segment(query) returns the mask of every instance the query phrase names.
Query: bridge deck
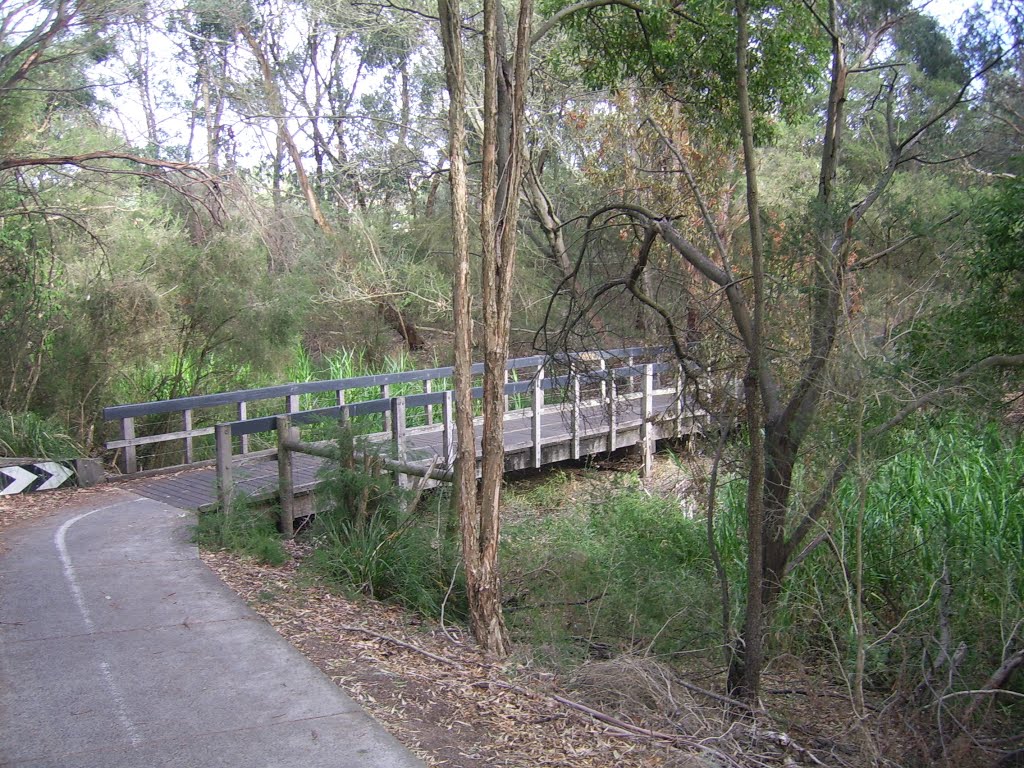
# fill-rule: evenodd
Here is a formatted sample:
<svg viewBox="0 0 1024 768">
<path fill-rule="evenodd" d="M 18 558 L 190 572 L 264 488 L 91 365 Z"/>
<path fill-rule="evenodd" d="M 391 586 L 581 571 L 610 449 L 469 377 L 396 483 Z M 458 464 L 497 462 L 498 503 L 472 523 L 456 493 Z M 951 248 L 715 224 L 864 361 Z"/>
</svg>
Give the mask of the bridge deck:
<svg viewBox="0 0 1024 768">
<path fill-rule="evenodd" d="M 606 405 L 587 403 L 580 408 L 578 457 L 593 455 L 641 443 L 641 399 L 626 397 L 616 402 L 614 443 L 611 439 L 611 416 Z M 127 485 L 138 494 L 185 509 L 204 509 L 213 507 L 217 502 L 216 473 L 212 466 L 127 481 Z M 541 422 L 541 465 L 574 458 L 570 408 L 567 404 L 544 407 Z M 529 408 L 506 413 L 505 427 L 506 471 L 534 466 L 532 413 Z M 278 481 L 276 457 L 235 457 L 233 472 L 236 488 L 251 497 L 269 494 L 276 490 Z M 679 417 L 676 397 L 669 393 L 659 393 L 652 398 L 651 426 L 653 440 L 684 435 L 697 431 L 700 414 L 689 414 Z M 443 427 L 436 426 L 410 429 L 405 436 L 400 450 L 406 462 L 427 464 L 434 456 L 442 456 Z M 324 460 L 303 454 L 293 454 L 295 490 L 312 488 L 317 482 L 317 473 Z M 370 435 L 369 440 L 381 443 L 381 452 L 393 450 L 389 435 Z M 477 420 L 477 455 L 480 455 L 480 424 Z"/>
</svg>

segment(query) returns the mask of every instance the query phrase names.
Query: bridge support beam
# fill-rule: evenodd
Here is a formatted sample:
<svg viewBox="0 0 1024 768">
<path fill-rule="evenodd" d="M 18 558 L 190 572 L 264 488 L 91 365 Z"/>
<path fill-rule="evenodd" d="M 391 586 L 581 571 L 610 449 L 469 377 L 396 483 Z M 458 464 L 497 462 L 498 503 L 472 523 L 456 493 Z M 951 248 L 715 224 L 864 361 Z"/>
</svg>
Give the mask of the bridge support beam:
<svg viewBox="0 0 1024 768">
<path fill-rule="evenodd" d="M 609 454 L 613 453 L 618 447 L 617 438 L 618 440 L 617 387 L 614 372 L 611 372 L 607 379 L 607 412 L 609 429 L 608 436 L 608 445 L 607 449 Z"/>
<path fill-rule="evenodd" d="M 288 444 L 299 440 L 299 431 L 297 427 L 292 426 L 291 417 L 287 415 L 280 415 L 276 418 L 278 450 L 277 456 L 280 510 L 278 527 L 281 534 L 290 539 L 294 537 L 294 526 L 295 510 L 294 487 L 293 460 L 292 451 L 288 448 Z"/>
<path fill-rule="evenodd" d="M 216 465 L 217 483 L 217 495 L 219 507 L 222 513 L 231 513 L 234 496 L 234 484 L 232 474 L 233 456 L 231 425 L 223 423 L 215 426 Z"/>
<path fill-rule="evenodd" d="M 538 470 L 542 465 L 542 418 L 544 402 L 544 393 L 542 385 L 543 368 L 539 368 L 537 375 L 534 379 L 532 389 L 532 420 L 531 425 L 533 452 L 533 467 Z"/>
<path fill-rule="evenodd" d="M 404 464 L 406 456 L 405 447 L 406 423 L 406 397 L 399 396 L 392 399 L 390 409 L 387 413 L 390 419 L 390 427 L 392 435 L 392 444 L 395 460 L 400 464 Z M 395 473 L 395 481 L 397 486 L 403 489 L 408 487 L 408 477 L 396 468 Z"/>
<path fill-rule="evenodd" d="M 655 441 L 652 422 L 653 414 L 653 390 L 654 372 L 653 365 L 647 364 L 643 367 L 642 380 L 642 418 L 640 444 L 642 460 L 641 477 L 649 477 L 653 471 L 653 458 L 655 450 Z"/>
<path fill-rule="evenodd" d="M 570 455 L 573 460 L 577 460 L 581 457 L 580 448 L 580 426 L 581 428 L 580 399 L 581 395 L 580 388 L 580 382 L 578 373 L 573 370 L 571 374 L 571 394 L 572 398 L 571 409 L 571 442 Z"/>
<path fill-rule="evenodd" d="M 453 392 L 450 390 L 446 390 L 442 402 L 442 419 L 443 423 L 442 440 L 442 450 L 444 467 L 449 470 L 453 469 L 455 458 L 455 446 L 454 442 L 455 428 L 453 419 L 454 409 Z"/>
<path fill-rule="evenodd" d="M 130 444 L 125 446 L 122 455 L 123 469 L 125 474 L 135 474 L 138 470 L 135 445 Z M 126 441 L 130 441 L 135 439 L 135 419 L 132 417 L 121 418 L 121 431 L 122 439 Z"/>
</svg>

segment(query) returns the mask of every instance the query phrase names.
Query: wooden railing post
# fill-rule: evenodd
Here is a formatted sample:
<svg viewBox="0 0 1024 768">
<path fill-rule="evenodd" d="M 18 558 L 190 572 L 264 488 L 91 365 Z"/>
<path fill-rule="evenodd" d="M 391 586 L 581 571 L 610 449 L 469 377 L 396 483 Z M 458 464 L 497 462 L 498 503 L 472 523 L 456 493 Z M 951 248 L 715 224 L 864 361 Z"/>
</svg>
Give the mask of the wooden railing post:
<svg viewBox="0 0 1024 768">
<path fill-rule="evenodd" d="M 184 462 L 187 466 L 193 463 L 193 438 L 189 435 L 184 438 Z M 192 410 L 187 409 L 182 412 L 182 421 L 183 431 L 190 433 L 193 427 Z"/>
<path fill-rule="evenodd" d="M 383 413 L 382 420 L 383 421 L 382 428 L 382 432 L 390 432 L 392 429 L 392 414 L 390 409 Z M 390 387 L 387 383 L 380 386 L 381 399 L 386 399 L 390 398 Z"/>
<path fill-rule="evenodd" d="M 653 402 L 653 389 L 654 373 L 652 364 L 644 364 L 642 378 L 642 399 L 641 448 L 642 460 L 641 477 L 649 477 L 653 471 L 654 437 L 652 420 Z"/>
<path fill-rule="evenodd" d="M 232 438 L 230 424 L 222 423 L 215 426 L 216 465 L 218 501 L 221 513 L 227 514 L 231 512 L 234 498 L 234 486 L 232 473 L 233 457 Z"/>
<path fill-rule="evenodd" d="M 631 355 L 627 357 L 626 364 L 629 370 L 628 391 L 631 394 L 635 392 L 635 386 L 634 371 L 633 369 L 635 358 Z"/>
<path fill-rule="evenodd" d="M 532 411 L 532 433 L 533 455 L 533 468 L 540 468 L 542 464 L 542 416 L 544 401 L 542 383 L 542 368 L 533 381 L 532 392 L 533 396 Z"/>
<path fill-rule="evenodd" d="M 240 453 L 244 455 L 249 452 L 250 442 L 250 437 L 248 434 L 240 435 L 239 441 Z M 243 421 L 247 419 L 247 403 L 244 401 L 240 401 L 237 408 L 238 420 Z"/>
<path fill-rule="evenodd" d="M 339 418 L 340 440 L 343 444 L 345 466 L 349 470 L 353 470 L 355 466 L 355 437 L 352 426 L 350 410 L 348 406 L 340 405 Z"/>
<path fill-rule="evenodd" d="M 503 371 L 503 406 L 503 411 L 508 414 L 510 399 L 507 390 L 507 386 L 510 380 L 510 370 L 506 367 Z"/>
<path fill-rule="evenodd" d="M 545 400 L 545 395 L 543 385 L 543 381 L 545 377 L 545 366 L 542 364 L 537 367 L 536 376 L 535 376 L 537 383 L 537 391 L 539 392 L 540 406 L 543 408 Z"/>
<path fill-rule="evenodd" d="M 600 383 L 600 399 L 603 404 L 607 401 L 607 386 L 606 379 L 602 376 Z M 598 364 L 598 368 L 602 375 L 607 369 L 607 364 L 605 359 L 601 357 Z"/>
<path fill-rule="evenodd" d="M 287 446 L 287 442 L 299 440 L 298 429 L 291 426 L 291 417 L 287 415 L 279 415 L 276 419 L 276 426 L 278 447 L 277 454 L 279 502 L 280 501 L 279 532 L 287 538 L 292 538 L 294 534 L 295 503 L 294 492 L 293 453 Z"/>
<path fill-rule="evenodd" d="M 399 463 L 404 463 L 406 452 L 404 443 L 406 430 L 406 399 L 403 395 L 392 399 L 389 413 L 391 424 L 392 444 L 395 457 Z M 406 487 L 407 479 L 403 473 L 396 469 L 395 474 L 396 484 L 401 488 Z"/>
<path fill-rule="evenodd" d="M 134 445 L 128 445 L 124 447 L 123 458 L 123 469 L 126 474 L 134 474 L 138 471 L 136 456 L 136 449 Z M 121 429 L 122 439 L 127 440 L 133 440 L 135 437 L 135 421 L 133 417 L 129 417 L 121 419 Z"/>
<path fill-rule="evenodd" d="M 578 372 L 575 366 L 571 366 L 570 371 L 571 393 L 572 400 L 571 407 L 571 459 L 580 459 L 580 384 Z"/>
<path fill-rule="evenodd" d="M 683 367 L 681 363 L 677 363 L 676 369 L 675 402 L 677 411 L 676 420 L 676 438 L 682 438 L 684 402 L 683 397 L 685 380 Z"/>
<path fill-rule="evenodd" d="M 298 412 L 300 409 L 300 395 L 288 395 L 286 398 L 286 412 L 290 414 Z"/>
<path fill-rule="evenodd" d="M 442 451 L 446 469 L 451 469 L 454 461 L 454 448 L 453 393 L 450 389 L 444 392 L 444 398 L 442 402 L 442 419 L 443 423 L 442 440 Z"/>
<path fill-rule="evenodd" d="M 608 452 L 611 453 L 615 451 L 617 447 L 617 385 L 614 373 L 614 368 L 607 379 L 607 413 L 609 426 L 608 443 Z"/>
<path fill-rule="evenodd" d="M 433 403 L 429 403 L 425 405 L 425 426 L 431 426 L 434 420 L 433 415 Z M 423 381 L 424 389 L 424 394 L 432 394 L 432 380 L 427 379 Z"/>
</svg>

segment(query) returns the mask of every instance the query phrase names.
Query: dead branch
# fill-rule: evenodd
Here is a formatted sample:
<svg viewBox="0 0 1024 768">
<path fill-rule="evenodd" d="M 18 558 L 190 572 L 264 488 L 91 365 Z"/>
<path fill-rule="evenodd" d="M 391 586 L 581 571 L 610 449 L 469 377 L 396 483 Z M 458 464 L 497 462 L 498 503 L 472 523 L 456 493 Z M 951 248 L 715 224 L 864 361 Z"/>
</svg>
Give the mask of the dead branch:
<svg viewBox="0 0 1024 768">
<path fill-rule="evenodd" d="M 465 665 L 461 663 L 430 652 L 406 642 L 388 635 L 381 634 L 365 628 L 345 625 L 341 625 L 337 628 L 346 632 L 363 634 L 374 638 L 400 647 L 456 669 L 462 670 L 466 669 Z"/>
</svg>

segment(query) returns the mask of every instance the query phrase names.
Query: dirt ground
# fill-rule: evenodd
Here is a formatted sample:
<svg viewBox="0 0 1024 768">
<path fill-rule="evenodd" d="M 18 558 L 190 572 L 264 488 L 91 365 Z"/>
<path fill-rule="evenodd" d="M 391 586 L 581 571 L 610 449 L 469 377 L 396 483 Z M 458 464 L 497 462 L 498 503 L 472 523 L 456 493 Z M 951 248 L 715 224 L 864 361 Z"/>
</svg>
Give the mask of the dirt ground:
<svg viewBox="0 0 1024 768">
<path fill-rule="evenodd" d="M 514 662 L 498 663 L 485 657 L 463 635 L 463 629 L 424 621 L 397 608 L 367 600 L 351 601 L 305 579 L 294 561 L 279 568 L 266 567 L 222 552 L 202 552 L 202 559 L 287 639 L 386 726 L 399 739 L 432 766 L 467 768 L 474 766 L 578 766 L 585 768 L 610 766 L 663 766 L 675 750 L 647 738 L 616 733 L 613 728 L 557 701 L 553 675 L 518 667 Z M 302 556 L 298 546 L 292 554 Z"/>
</svg>

